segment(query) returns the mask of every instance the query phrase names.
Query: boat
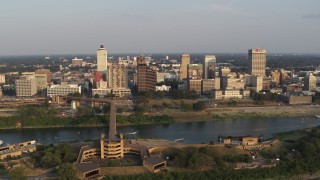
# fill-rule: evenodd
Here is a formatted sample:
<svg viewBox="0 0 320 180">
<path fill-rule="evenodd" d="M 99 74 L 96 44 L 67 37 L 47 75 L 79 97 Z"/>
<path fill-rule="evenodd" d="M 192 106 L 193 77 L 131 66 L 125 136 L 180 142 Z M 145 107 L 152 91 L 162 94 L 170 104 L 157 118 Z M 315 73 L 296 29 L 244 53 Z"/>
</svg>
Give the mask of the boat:
<svg viewBox="0 0 320 180">
<path fill-rule="evenodd" d="M 320 118 L 320 115 L 315 115 L 316 118 Z"/>
<path fill-rule="evenodd" d="M 1 139 L 0 142 L 0 146 L 3 145 L 3 141 Z"/>
<path fill-rule="evenodd" d="M 139 132 L 135 131 L 137 132 L 126 133 L 124 134 L 128 134 L 135 135 Z"/>
<path fill-rule="evenodd" d="M 174 140 L 174 142 L 184 141 L 184 138 L 182 138 Z"/>
</svg>

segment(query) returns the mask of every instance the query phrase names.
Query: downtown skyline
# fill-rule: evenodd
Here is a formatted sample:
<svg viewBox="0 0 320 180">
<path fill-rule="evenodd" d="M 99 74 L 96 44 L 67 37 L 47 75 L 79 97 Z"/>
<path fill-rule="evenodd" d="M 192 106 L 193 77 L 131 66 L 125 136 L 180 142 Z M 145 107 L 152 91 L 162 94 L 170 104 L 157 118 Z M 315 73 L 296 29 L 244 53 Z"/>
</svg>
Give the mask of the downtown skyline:
<svg viewBox="0 0 320 180">
<path fill-rule="evenodd" d="M 0 8 L 0 15 L 1 31 L 0 56 L 13 55 L 30 55 L 45 54 L 49 55 L 60 54 L 92 54 L 98 45 L 104 44 L 110 54 L 121 53 L 208 53 L 212 54 L 223 53 L 246 53 L 249 48 L 265 48 L 270 53 L 318 53 L 318 43 L 320 39 L 318 32 L 320 28 L 320 13 L 318 9 L 320 2 L 315 0 L 304 1 L 288 0 L 260 2 L 251 0 L 239 1 L 232 0 L 226 1 L 210 1 L 206 0 L 196 1 L 179 1 L 173 2 L 169 1 L 149 2 L 145 0 L 116 2 L 98 1 L 94 3 L 87 1 L 43 1 L 36 0 L 29 2 L 3 2 Z"/>
</svg>

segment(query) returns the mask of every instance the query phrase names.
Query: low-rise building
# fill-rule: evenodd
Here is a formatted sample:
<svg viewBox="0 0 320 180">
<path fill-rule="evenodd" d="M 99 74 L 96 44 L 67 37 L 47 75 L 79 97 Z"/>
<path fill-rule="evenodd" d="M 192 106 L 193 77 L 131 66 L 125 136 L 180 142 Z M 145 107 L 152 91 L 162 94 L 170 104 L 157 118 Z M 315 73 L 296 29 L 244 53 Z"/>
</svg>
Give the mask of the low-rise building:
<svg viewBox="0 0 320 180">
<path fill-rule="evenodd" d="M 203 79 L 202 82 L 202 94 L 206 94 L 207 95 L 212 94 L 212 91 L 216 89 L 219 90 L 220 88 L 220 78 L 217 78 L 213 79 Z"/>
<path fill-rule="evenodd" d="M 248 98 L 250 95 L 250 90 L 238 89 L 228 89 L 224 90 L 213 90 L 213 99 L 221 100 L 222 99 L 237 99 Z"/>
<path fill-rule="evenodd" d="M 298 95 L 293 95 L 287 94 L 285 95 L 281 95 L 280 98 L 282 101 L 282 102 L 287 103 L 291 105 L 298 105 L 311 104 L 312 102 L 312 96 L 310 95 L 306 95 L 306 96 L 302 94 Z"/>
<path fill-rule="evenodd" d="M 156 91 L 170 91 L 171 90 L 171 86 L 161 85 L 163 86 L 156 86 Z"/>
<path fill-rule="evenodd" d="M 47 87 L 47 96 L 66 96 L 71 93 L 81 93 L 81 86 L 80 86 L 76 84 L 63 84 L 59 85 L 52 85 Z"/>
<path fill-rule="evenodd" d="M 26 141 L 28 142 L 24 142 L 16 144 L 4 146 L 0 147 L 0 160 L 2 160 L 8 158 L 21 156 L 24 153 L 34 152 L 36 149 L 36 141 Z"/>
<path fill-rule="evenodd" d="M 188 79 L 188 90 L 190 91 L 194 90 L 195 91 L 199 94 L 201 94 L 202 88 L 202 80 L 200 79 Z"/>
</svg>

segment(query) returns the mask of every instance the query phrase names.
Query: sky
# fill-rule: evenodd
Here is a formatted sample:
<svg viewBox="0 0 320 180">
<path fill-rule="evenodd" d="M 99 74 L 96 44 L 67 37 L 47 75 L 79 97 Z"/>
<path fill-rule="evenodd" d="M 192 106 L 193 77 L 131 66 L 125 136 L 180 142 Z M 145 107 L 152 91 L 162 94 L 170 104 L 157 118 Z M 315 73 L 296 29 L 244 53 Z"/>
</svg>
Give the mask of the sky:
<svg viewBox="0 0 320 180">
<path fill-rule="evenodd" d="M 0 0 L 0 56 L 7 55 L 33 55 L 42 54 L 46 55 L 63 54 L 94 54 L 101 43 L 106 47 L 109 53 L 181 53 L 247 53 L 248 49 L 255 48 L 264 48 L 271 53 L 320 53 L 320 0 L 53 0 Z"/>
</svg>

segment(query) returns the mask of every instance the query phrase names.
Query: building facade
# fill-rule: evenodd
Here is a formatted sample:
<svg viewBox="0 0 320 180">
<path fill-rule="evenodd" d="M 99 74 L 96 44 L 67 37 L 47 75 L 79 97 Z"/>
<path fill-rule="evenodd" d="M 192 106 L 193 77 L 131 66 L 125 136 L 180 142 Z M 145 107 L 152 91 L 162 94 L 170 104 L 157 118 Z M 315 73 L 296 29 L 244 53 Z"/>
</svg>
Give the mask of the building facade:
<svg viewBox="0 0 320 180">
<path fill-rule="evenodd" d="M 138 91 L 155 91 L 156 89 L 156 80 L 157 82 L 156 72 L 148 68 L 150 67 L 146 64 L 144 57 L 143 58 L 142 56 L 138 58 L 137 73 L 137 81 Z"/>
<path fill-rule="evenodd" d="M 0 84 L 5 84 L 6 83 L 6 79 L 5 74 L 0 74 Z"/>
<path fill-rule="evenodd" d="M 315 91 L 317 88 L 316 83 L 317 85 L 317 78 L 311 73 L 309 73 L 306 77 L 305 75 L 304 82 L 304 90 L 309 91 Z"/>
<path fill-rule="evenodd" d="M 250 73 L 251 75 L 255 75 L 264 77 L 265 76 L 266 62 L 266 50 L 264 49 L 259 49 L 255 48 L 257 49 L 250 49 L 248 52 L 249 63 Z"/>
<path fill-rule="evenodd" d="M 187 73 L 187 78 L 190 79 L 194 79 L 201 80 L 203 75 L 203 68 L 202 64 L 188 64 L 187 69 L 188 75 Z"/>
<path fill-rule="evenodd" d="M 108 72 L 108 87 L 111 88 L 128 88 L 128 73 L 127 68 L 126 66 L 122 64 L 117 64 L 113 63 L 109 65 Z"/>
<path fill-rule="evenodd" d="M 204 61 L 204 79 L 211 79 L 215 78 L 216 62 L 216 57 L 213 55 L 206 55 Z"/>
<path fill-rule="evenodd" d="M 16 96 L 19 97 L 30 97 L 36 94 L 37 92 L 37 82 L 35 76 L 28 76 L 24 75 L 15 81 L 16 87 Z"/>
<path fill-rule="evenodd" d="M 47 87 L 47 96 L 66 96 L 71 93 L 81 93 L 81 86 L 79 86 L 76 84 L 63 84 L 59 85 L 52 85 Z"/>
<path fill-rule="evenodd" d="M 72 58 L 72 67 L 82 67 L 83 61 L 83 59 L 78 59 L 76 56 L 73 60 Z"/>
<path fill-rule="evenodd" d="M 240 89 L 242 90 L 236 89 L 228 89 L 226 90 L 213 90 L 213 98 L 218 100 L 223 99 L 236 99 L 249 98 L 250 96 L 250 90 L 246 90 Z"/>
<path fill-rule="evenodd" d="M 37 84 L 37 91 L 45 89 L 47 86 L 47 75 L 45 74 L 35 74 L 35 76 Z"/>
<path fill-rule="evenodd" d="M 212 94 L 213 90 L 217 89 L 218 91 L 220 88 L 220 78 L 217 78 L 213 79 L 203 79 L 202 82 L 202 94 L 203 94 L 207 95 Z"/>
<path fill-rule="evenodd" d="M 103 45 L 100 45 L 100 47 L 97 51 L 97 71 L 103 73 L 101 74 L 106 75 L 107 71 L 107 52 L 106 47 L 105 49 Z"/>
<path fill-rule="evenodd" d="M 190 65 L 190 54 L 182 54 L 181 59 L 181 63 L 179 73 L 179 80 L 182 81 L 182 80 L 187 78 L 187 70 L 188 72 L 187 67 L 189 63 Z"/>
<path fill-rule="evenodd" d="M 49 69 L 39 69 L 35 71 L 35 74 L 46 74 L 47 79 L 47 83 L 50 83 L 51 79 L 51 73 Z"/>
</svg>

